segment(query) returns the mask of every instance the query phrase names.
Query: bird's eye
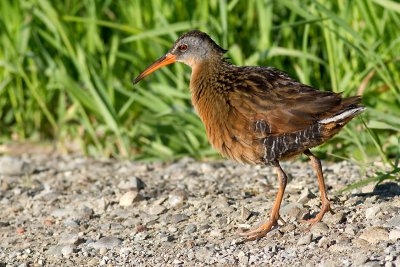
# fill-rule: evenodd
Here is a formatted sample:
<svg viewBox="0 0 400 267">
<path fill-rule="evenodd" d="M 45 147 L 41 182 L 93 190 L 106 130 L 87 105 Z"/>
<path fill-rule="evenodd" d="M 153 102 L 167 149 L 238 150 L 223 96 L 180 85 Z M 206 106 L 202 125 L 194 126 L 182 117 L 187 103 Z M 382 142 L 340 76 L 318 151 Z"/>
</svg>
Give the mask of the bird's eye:
<svg viewBox="0 0 400 267">
<path fill-rule="evenodd" d="M 178 49 L 182 52 L 186 51 L 188 47 L 186 44 L 182 44 L 178 46 Z"/>
</svg>

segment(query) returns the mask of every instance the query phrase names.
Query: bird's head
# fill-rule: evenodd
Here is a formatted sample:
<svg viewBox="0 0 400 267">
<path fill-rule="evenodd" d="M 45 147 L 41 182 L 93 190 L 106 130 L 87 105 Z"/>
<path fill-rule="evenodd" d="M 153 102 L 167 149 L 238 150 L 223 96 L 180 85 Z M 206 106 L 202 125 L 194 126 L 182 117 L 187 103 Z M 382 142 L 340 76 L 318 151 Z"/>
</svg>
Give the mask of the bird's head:
<svg viewBox="0 0 400 267">
<path fill-rule="evenodd" d="M 170 64 L 176 62 L 181 62 L 193 67 L 197 64 L 199 64 L 204 61 L 214 58 L 222 58 L 226 50 L 225 50 L 219 46 L 205 33 L 197 30 L 193 30 L 184 34 L 178 39 L 176 41 L 171 49 L 167 53 L 152 64 L 141 73 L 133 82 L 135 84 L 148 75 L 158 69 L 162 67 Z"/>
</svg>

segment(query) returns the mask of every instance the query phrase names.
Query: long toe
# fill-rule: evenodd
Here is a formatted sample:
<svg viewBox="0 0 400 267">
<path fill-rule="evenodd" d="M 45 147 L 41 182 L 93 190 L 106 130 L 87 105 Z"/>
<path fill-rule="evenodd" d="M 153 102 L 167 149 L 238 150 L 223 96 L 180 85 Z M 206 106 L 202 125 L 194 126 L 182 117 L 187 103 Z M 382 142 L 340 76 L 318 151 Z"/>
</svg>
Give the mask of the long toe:
<svg viewBox="0 0 400 267">
<path fill-rule="evenodd" d="M 325 213 L 330 212 L 333 214 L 334 213 L 330 206 L 330 204 L 329 202 L 325 202 L 327 203 L 322 207 L 320 212 L 317 214 L 315 218 L 313 218 L 306 220 L 300 220 L 301 223 L 307 223 L 311 226 L 321 221 L 325 214 Z"/>
<path fill-rule="evenodd" d="M 274 225 L 276 225 L 276 221 L 271 221 L 271 220 L 266 223 L 253 230 L 248 231 L 243 233 L 238 234 L 246 239 L 246 241 L 250 241 L 258 239 L 263 237 L 271 230 Z"/>
</svg>

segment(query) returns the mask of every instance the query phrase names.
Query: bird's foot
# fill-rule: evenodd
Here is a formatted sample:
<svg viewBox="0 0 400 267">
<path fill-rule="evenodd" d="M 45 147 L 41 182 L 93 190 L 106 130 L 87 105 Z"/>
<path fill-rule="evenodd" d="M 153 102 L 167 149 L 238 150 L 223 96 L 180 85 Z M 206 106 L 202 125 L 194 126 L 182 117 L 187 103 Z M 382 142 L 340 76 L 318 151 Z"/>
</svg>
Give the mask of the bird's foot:
<svg viewBox="0 0 400 267">
<path fill-rule="evenodd" d="M 246 239 L 246 241 L 250 241 L 262 238 L 263 237 L 275 226 L 278 225 L 278 221 L 280 221 L 284 224 L 286 224 L 286 223 L 279 215 L 275 218 L 270 218 L 269 221 L 263 224 L 257 228 L 253 230 L 248 231 L 243 233 L 238 234 Z"/>
<path fill-rule="evenodd" d="M 316 216 L 317 217 L 305 220 L 300 220 L 301 223 L 306 223 L 310 224 L 310 228 L 315 224 L 321 221 L 325 214 L 325 213 L 330 212 L 333 214 L 334 214 L 334 211 L 331 209 L 329 201 L 326 200 L 323 204 L 323 205 L 320 211 Z"/>
</svg>

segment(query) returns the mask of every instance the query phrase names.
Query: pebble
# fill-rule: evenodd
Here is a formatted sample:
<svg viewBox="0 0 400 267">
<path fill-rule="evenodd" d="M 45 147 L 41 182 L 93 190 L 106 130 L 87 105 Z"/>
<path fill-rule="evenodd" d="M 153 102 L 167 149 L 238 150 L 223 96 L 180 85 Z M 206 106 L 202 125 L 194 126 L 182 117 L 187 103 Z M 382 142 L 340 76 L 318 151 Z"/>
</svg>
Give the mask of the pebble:
<svg viewBox="0 0 400 267">
<path fill-rule="evenodd" d="M 168 202 L 170 206 L 174 208 L 183 206 L 185 200 L 187 200 L 187 192 L 184 190 L 180 189 L 176 189 L 170 193 L 168 197 Z"/>
<path fill-rule="evenodd" d="M 246 252 L 240 251 L 238 254 L 238 259 L 240 263 L 240 264 L 245 265 L 247 265 L 249 261 L 249 257 L 244 253 Z"/>
<path fill-rule="evenodd" d="M 139 194 L 137 191 L 129 191 L 122 195 L 119 201 L 119 205 L 124 206 L 130 206 L 134 201 L 138 201 L 140 199 Z"/>
<path fill-rule="evenodd" d="M 189 216 L 188 216 L 184 214 L 175 214 L 167 217 L 167 222 L 173 224 L 179 223 L 185 221 L 189 219 Z"/>
<path fill-rule="evenodd" d="M 56 257 L 61 257 L 63 255 L 61 249 L 62 251 L 63 246 L 61 245 L 57 245 L 53 246 L 49 247 L 49 248 L 46 252 L 46 254 Z"/>
<path fill-rule="evenodd" d="M 60 245 L 71 244 L 77 244 L 79 240 L 79 237 L 77 233 L 64 233 L 60 236 L 58 244 Z"/>
<path fill-rule="evenodd" d="M 51 216 L 58 218 L 65 217 L 67 217 L 73 214 L 74 212 L 73 210 L 64 208 L 58 208 L 60 209 L 56 209 L 51 212 Z"/>
<path fill-rule="evenodd" d="M 146 185 L 139 177 L 133 176 L 125 180 L 123 180 L 118 184 L 118 188 L 125 190 L 129 190 L 138 191 L 143 189 L 147 186 Z"/>
<path fill-rule="evenodd" d="M 30 169 L 30 167 L 29 163 L 17 157 L 3 156 L 1 157 L 0 158 L 0 175 L 21 175 L 29 173 Z"/>
<path fill-rule="evenodd" d="M 196 252 L 195 256 L 198 261 L 206 263 L 209 262 L 211 258 L 213 253 L 213 249 L 207 248 L 203 247 L 205 248 L 201 248 Z"/>
<path fill-rule="evenodd" d="M 369 259 L 370 258 L 366 255 L 362 254 L 355 254 L 354 257 L 354 265 L 356 266 L 360 266 L 366 263 Z"/>
<path fill-rule="evenodd" d="M 308 188 L 304 188 L 299 197 L 297 201 L 299 203 L 304 204 L 306 203 L 311 199 L 315 198 L 317 196 Z"/>
<path fill-rule="evenodd" d="M 64 246 L 61 248 L 61 252 L 63 256 L 68 256 L 74 252 L 75 246 L 73 245 L 65 245 L 67 246 Z"/>
<path fill-rule="evenodd" d="M 191 224 L 187 225 L 184 232 L 188 234 L 191 234 L 197 231 L 197 226 L 194 224 Z"/>
<path fill-rule="evenodd" d="M 379 212 L 380 208 L 380 206 L 378 205 L 371 207 L 366 210 L 365 212 L 365 216 L 367 220 L 374 220 L 376 218 L 376 214 Z"/>
<path fill-rule="evenodd" d="M 370 243 L 373 244 L 379 243 L 381 241 L 386 241 L 389 239 L 388 232 L 385 228 L 377 226 L 372 226 L 374 227 L 367 228 L 360 236 L 361 239 L 365 240 Z"/>
<path fill-rule="evenodd" d="M 385 226 L 390 227 L 400 227 L 400 215 L 396 215 L 394 216 L 390 219 L 389 219 L 385 225 Z"/>
<path fill-rule="evenodd" d="M 310 234 L 307 234 L 299 239 L 297 243 L 297 245 L 307 245 L 311 243 L 313 237 L 312 233 L 308 233 Z"/>
<path fill-rule="evenodd" d="M 348 224 L 345 229 L 345 233 L 346 233 L 353 236 L 356 234 L 358 229 L 353 225 L 352 224 Z"/>
<path fill-rule="evenodd" d="M 327 220 L 325 221 L 328 221 L 330 225 L 335 225 L 344 223 L 346 220 L 346 215 L 342 212 L 338 211 L 333 214 L 328 214 L 330 215 L 326 216 Z"/>
<path fill-rule="evenodd" d="M 280 211 L 280 215 L 282 216 L 289 217 L 289 221 L 293 221 L 300 218 L 303 214 L 304 210 L 304 207 L 299 203 L 289 203 L 281 208 Z"/>
<path fill-rule="evenodd" d="M 107 249 L 111 249 L 117 246 L 121 245 L 122 241 L 116 237 L 106 236 L 107 237 L 103 237 L 96 242 L 89 244 L 95 249 L 99 249 L 103 248 Z"/>
<path fill-rule="evenodd" d="M 148 213 L 151 215 L 158 215 L 163 213 L 167 210 L 164 206 L 160 205 L 153 205 L 148 209 Z"/>
<path fill-rule="evenodd" d="M 318 242 L 318 247 L 323 248 L 325 248 L 329 247 L 330 243 L 331 245 L 331 240 L 328 238 L 323 236 Z"/>
<path fill-rule="evenodd" d="M 369 261 L 365 263 L 364 262 L 363 267 L 381 267 L 381 265 L 379 261 Z"/>
<path fill-rule="evenodd" d="M 241 213 L 240 217 L 242 221 L 246 221 L 250 218 L 251 214 L 252 214 L 250 210 L 249 211 L 246 207 L 242 207 L 241 209 Z"/>
<path fill-rule="evenodd" d="M 400 229 L 394 229 L 390 231 L 389 234 L 389 238 L 390 240 L 394 240 L 395 241 L 400 239 Z"/>
<path fill-rule="evenodd" d="M 316 237 L 319 236 L 327 234 L 329 232 L 329 228 L 326 223 L 322 222 L 319 222 L 315 224 L 311 227 L 311 233 L 315 235 Z"/>
</svg>

